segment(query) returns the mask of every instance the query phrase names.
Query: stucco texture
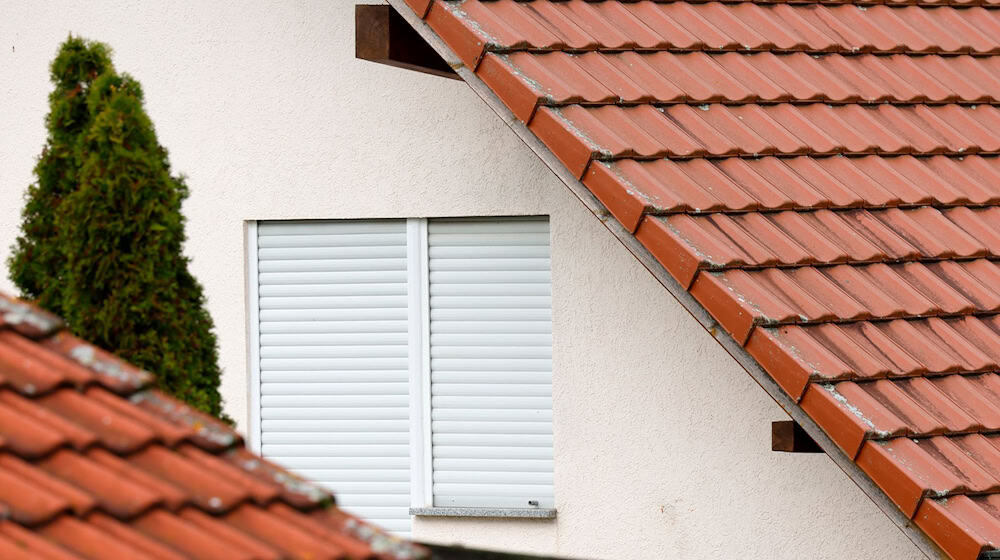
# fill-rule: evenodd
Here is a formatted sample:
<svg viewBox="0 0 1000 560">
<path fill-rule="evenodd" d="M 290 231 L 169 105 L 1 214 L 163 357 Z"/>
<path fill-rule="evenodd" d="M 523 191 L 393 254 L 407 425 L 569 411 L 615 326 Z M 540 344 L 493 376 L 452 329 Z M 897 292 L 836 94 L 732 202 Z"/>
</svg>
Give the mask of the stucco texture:
<svg viewBox="0 0 1000 560">
<path fill-rule="evenodd" d="M 463 83 L 354 60 L 352 2 L 342 1 L 306 3 L 26 3 L 1 0 L 0 27 L 0 259 L 7 259 L 34 161 L 44 141 L 48 63 L 69 32 L 112 44 L 116 66 L 141 80 L 161 142 L 170 150 L 173 167 L 187 175 L 192 195 L 185 206 L 193 271 L 205 287 L 220 340 L 226 410 L 245 427 L 248 415 L 245 264 L 245 220 L 541 214 L 551 215 L 554 307 L 554 388 L 557 520 L 418 519 L 413 526 L 417 539 L 602 559 L 704 558 L 730 552 L 745 558 L 915 558 L 919 552 L 825 455 L 782 455 L 769 450 L 770 421 L 787 417 L 726 353 Z M 0 289 L 14 289 L 5 277 Z"/>
</svg>

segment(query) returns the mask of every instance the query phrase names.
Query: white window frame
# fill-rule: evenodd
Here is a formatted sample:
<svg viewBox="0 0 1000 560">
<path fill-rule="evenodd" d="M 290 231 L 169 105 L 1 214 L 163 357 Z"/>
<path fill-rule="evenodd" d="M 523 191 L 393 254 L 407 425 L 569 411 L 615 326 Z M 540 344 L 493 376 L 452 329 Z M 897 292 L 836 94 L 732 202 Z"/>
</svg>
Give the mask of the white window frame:
<svg viewBox="0 0 1000 560">
<path fill-rule="evenodd" d="M 428 218 L 406 218 L 407 244 L 408 310 L 408 354 L 410 417 L 410 512 L 412 516 L 525 518 L 550 519 L 556 516 L 556 508 L 516 508 L 442 507 L 433 505 L 433 469 L 431 416 L 430 331 L 430 307 L 428 237 Z M 247 320 L 249 405 L 247 438 L 250 450 L 260 455 L 262 447 L 260 345 L 260 323 L 258 265 L 258 221 L 248 220 L 245 225 Z"/>
<path fill-rule="evenodd" d="M 410 462 L 411 508 L 433 507 L 431 419 L 430 336 L 429 290 L 425 289 L 428 284 L 427 219 L 423 218 L 407 219 L 407 255 L 409 323 L 408 327 L 410 402 Z"/>
<path fill-rule="evenodd" d="M 245 275 L 246 279 L 248 331 L 248 383 L 249 397 L 247 438 L 249 447 L 253 452 L 259 455 L 261 451 L 262 430 L 261 425 L 261 382 L 260 359 L 260 324 L 258 264 L 258 221 L 247 221 L 245 229 L 245 244 L 247 252 Z"/>
</svg>

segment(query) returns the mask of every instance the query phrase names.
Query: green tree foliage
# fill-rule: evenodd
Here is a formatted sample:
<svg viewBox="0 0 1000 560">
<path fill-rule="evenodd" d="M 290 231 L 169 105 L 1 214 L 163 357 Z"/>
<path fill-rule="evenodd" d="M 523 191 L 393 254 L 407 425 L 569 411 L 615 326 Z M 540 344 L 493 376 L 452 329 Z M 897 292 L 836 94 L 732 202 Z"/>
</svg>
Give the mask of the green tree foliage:
<svg viewBox="0 0 1000 560">
<path fill-rule="evenodd" d="M 28 289 L 43 285 L 52 301 L 75 333 L 156 374 L 160 387 L 194 406 L 218 417 L 221 413 L 216 339 L 200 285 L 188 271 L 188 259 L 181 254 L 185 236 L 181 204 L 189 192 L 182 178 L 171 174 L 166 150 L 159 145 L 152 123 L 144 110 L 142 90 L 138 82 L 126 74 L 118 75 L 108 63 L 102 72 L 90 79 L 79 120 L 87 126 L 72 137 L 71 157 L 62 163 L 63 182 L 74 187 L 60 192 L 60 200 L 50 210 L 52 258 L 47 268 L 34 271 L 34 285 L 22 284 L 19 276 L 14 279 L 29 297 L 42 293 Z M 76 49 L 79 39 L 70 39 L 64 46 L 57 61 L 69 52 L 102 53 L 106 61 L 108 48 L 95 43 L 82 43 L 85 49 Z M 18 247 L 32 247 L 33 237 L 27 228 Z M 55 142 L 56 134 L 51 134 L 49 147 Z M 39 186 L 45 180 L 39 172 Z M 52 114 L 58 110 L 54 100 Z"/>
<path fill-rule="evenodd" d="M 30 187 L 23 212 L 22 235 L 17 239 L 9 265 L 11 278 L 26 296 L 35 300 L 43 307 L 61 315 L 61 273 L 63 266 L 62 252 L 59 247 L 55 222 L 56 212 L 64 197 L 77 189 L 78 181 L 75 149 L 89 122 L 87 99 L 91 84 L 99 75 L 112 70 L 109 51 L 106 46 L 71 37 L 62 46 L 50 68 L 52 81 L 55 87 L 49 97 L 50 111 L 46 119 L 48 139 L 34 170 L 38 181 Z"/>
</svg>

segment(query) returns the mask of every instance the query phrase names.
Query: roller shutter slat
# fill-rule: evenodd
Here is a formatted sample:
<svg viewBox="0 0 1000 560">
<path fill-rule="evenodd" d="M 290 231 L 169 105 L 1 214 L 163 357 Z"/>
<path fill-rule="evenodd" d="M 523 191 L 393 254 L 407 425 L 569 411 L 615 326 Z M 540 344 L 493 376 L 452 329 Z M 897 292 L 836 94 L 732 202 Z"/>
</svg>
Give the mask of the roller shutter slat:
<svg viewBox="0 0 1000 560">
<path fill-rule="evenodd" d="M 547 473 L 551 475 L 553 468 L 553 461 L 544 459 L 495 459 L 481 458 L 477 459 L 461 458 L 438 458 L 433 461 L 435 472 L 466 472 L 471 473 L 476 471 L 526 473 Z"/>
<path fill-rule="evenodd" d="M 551 359 L 533 358 L 483 358 L 479 359 L 471 358 L 437 358 L 432 360 L 432 370 L 443 371 L 466 371 L 471 370 L 503 372 L 517 371 L 521 372 L 532 371 L 551 371 Z"/>
<path fill-rule="evenodd" d="M 380 282 L 369 282 L 371 283 L 289 284 L 261 285 L 259 289 L 260 297 L 303 297 L 344 296 L 373 295 L 406 296 L 406 287 L 398 283 Z"/>
<path fill-rule="evenodd" d="M 409 469 L 409 456 L 398 456 L 396 457 L 341 457 L 336 459 L 335 463 L 337 467 L 348 469 L 364 469 L 368 470 L 389 469 Z M 297 469 L 328 468 L 332 462 L 330 457 L 318 457 L 297 456 L 281 458 L 281 462 L 289 468 Z M 409 494 L 405 497 L 409 502 Z"/>
<path fill-rule="evenodd" d="M 543 320 L 527 320 L 519 321 L 511 320 L 489 321 L 482 320 L 466 321 L 454 321 L 438 318 L 435 322 L 435 334 L 431 337 L 442 337 L 448 334 L 460 334 L 474 336 L 470 333 L 488 338 L 498 334 L 531 334 L 536 333 L 551 334 L 551 324 Z M 550 336 L 547 341 L 551 344 Z"/>
<path fill-rule="evenodd" d="M 439 383 L 486 383 L 491 384 L 496 383 L 496 375 L 494 372 L 480 371 L 444 371 L 438 373 L 437 379 Z M 506 372 L 504 380 L 510 383 L 519 384 L 551 384 L 551 374 L 548 372 Z"/>
<path fill-rule="evenodd" d="M 532 485 L 528 484 L 500 484 L 490 481 L 484 484 L 434 483 L 435 493 L 441 495 L 471 497 L 475 496 L 490 497 L 504 496 L 515 497 L 526 495 L 550 496 L 552 491 L 551 485 L 547 484 Z"/>
<path fill-rule="evenodd" d="M 274 420 L 335 420 L 372 419 L 384 420 L 401 419 L 408 419 L 409 414 L 408 410 L 402 410 L 398 407 L 362 407 L 357 405 L 340 407 L 309 407 L 292 405 L 287 407 L 273 406 L 265 408 L 261 411 L 261 417 L 263 421 Z"/>
<path fill-rule="evenodd" d="M 530 233 L 545 234 L 537 238 L 548 244 L 549 223 L 547 219 L 541 218 L 500 218 L 496 219 L 466 220 L 435 220 L 429 224 L 428 234 L 431 246 L 443 244 L 439 239 L 447 238 L 447 234 L 456 234 L 463 238 L 482 236 L 487 239 L 495 238 L 495 234 L 517 234 Z"/>
<path fill-rule="evenodd" d="M 341 221 L 280 221 L 260 222 L 258 229 L 260 239 L 264 240 L 270 237 L 313 235 L 322 235 L 326 234 L 349 238 L 353 235 L 362 234 L 392 234 L 398 236 L 405 236 L 405 223 L 401 220 L 345 220 Z M 406 240 L 400 240 L 401 244 Z"/>
<path fill-rule="evenodd" d="M 473 382 L 465 383 L 452 383 L 439 382 L 432 384 L 431 396 L 482 397 L 500 397 L 504 396 L 519 397 L 551 397 L 551 386 L 547 384 L 523 384 L 496 382 L 490 384 Z"/>
<path fill-rule="evenodd" d="M 260 273 L 258 277 L 260 286 L 293 286 L 301 284 L 320 284 L 327 285 L 377 283 L 405 283 L 407 279 L 405 268 L 400 270 L 388 271 L 369 271 L 365 270 L 332 272 L 280 272 Z"/>
<path fill-rule="evenodd" d="M 284 345 L 262 347 L 261 358 L 280 358 L 297 359 L 320 358 L 405 358 L 407 354 L 407 346 L 391 342 L 383 345 L 376 344 L 343 346 L 331 345 L 288 346 Z"/>
<path fill-rule="evenodd" d="M 405 245 L 375 246 L 336 246 L 322 247 L 318 246 L 304 247 L 289 247 L 259 248 L 259 258 L 271 261 L 295 261 L 329 259 L 343 260 L 358 259 L 364 260 L 371 259 L 389 259 L 393 258 L 402 259 L 406 257 L 406 249 Z"/>
<path fill-rule="evenodd" d="M 360 482 L 377 482 L 381 481 L 392 482 L 407 482 L 411 479 L 408 469 L 299 469 L 299 474 L 307 476 L 312 480 L 337 480 L 348 479 Z M 389 499 L 383 499 L 379 505 L 388 505 Z M 405 503 L 409 505 L 409 497 L 405 495 Z M 393 496 L 394 499 L 399 500 L 399 496 Z M 377 505 L 370 501 L 368 505 Z"/>
<path fill-rule="evenodd" d="M 470 286 L 479 286 L 493 284 L 517 284 L 528 283 L 544 285 L 549 285 L 551 275 L 548 269 L 531 271 L 522 270 L 516 271 L 508 271 L 502 270 L 494 271 L 488 275 L 483 275 L 479 270 L 445 270 L 431 271 L 428 276 L 431 284 L 440 286 L 446 284 L 460 284 Z"/>
<path fill-rule="evenodd" d="M 373 394 L 384 395 L 408 395 L 408 381 L 398 382 L 370 383 L 346 382 L 304 383 L 285 382 L 269 383 L 262 383 L 261 395 L 369 395 Z"/>
<path fill-rule="evenodd" d="M 459 259 L 471 261 L 482 259 L 508 258 L 521 259 L 535 258 L 544 259 L 549 258 L 549 251 L 547 246 L 533 245 L 511 245 L 507 246 L 496 244 L 501 240 L 490 240 L 490 245 L 474 244 L 470 239 L 468 244 L 464 245 L 450 246 L 434 245 L 432 240 L 429 253 L 430 258 L 439 260 L 450 259 Z M 435 270 L 443 269 L 435 266 Z"/>
<path fill-rule="evenodd" d="M 509 409 L 469 408 L 456 407 L 452 408 L 439 408 L 432 410 L 432 421 L 445 420 L 488 421 L 517 422 L 547 422 L 551 425 L 552 415 L 551 409 L 533 409 L 513 410 Z"/>
<path fill-rule="evenodd" d="M 399 519 L 368 516 L 362 511 L 358 515 L 363 518 L 370 519 L 378 519 L 378 525 L 391 532 L 404 537 L 410 535 L 411 520 L 408 514 L 408 509 L 404 508 L 399 508 L 395 511 L 401 511 L 406 509 L 407 513 L 405 517 Z M 401 516 L 403 514 L 397 514 Z"/>
<path fill-rule="evenodd" d="M 409 497 L 397 495 L 374 495 L 360 496 L 357 495 L 337 500 L 338 505 L 342 507 L 363 506 L 371 507 L 402 506 L 409 506 Z M 300 471 L 306 474 L 312 479 L 331 476 L 340 477 L 345 475 L 338 471 L 303 469 Z M 377 476 L 391 477 L 395 475 L 383 470 L 372 469 L 356 471 L 358 475 L 351 475 L 362 477 L 369 473 L 373 473 Z M 394 471 L 401 481 L 409 479 L 408 469 L 399 469 Z"/>
<path fill-rule="evenodd" d="M 277 382 L 312 383 L 337 382 L 396 382 L 408 380 L 408 372 L 404 370 L 343 370 L 332 373 L 323 371 L 272 370 L 267 372 L 263 372 L 261 378 L 262 383 Z"/>
<path fill-rule="evenodd" d="M 540 459 L 551 460 L 553 457 L 551 448 L 519 446 L 498 447 L 494 446 L 460 446 L 440 445 L 434 446 L 433 451 L 435 459 L 440 458 L 469 459 Z"/>
<path fill-rule="evenodd" d="M 485 445 L 501 447 L 541 447 L 552 448 L 552 435 L 506 433 L 502 434 L 490 433 L 471 434 L 467 433 L 434 433 L 432 441 L 434 445 L 443 447 L 450 446 L 481 446 Z"/>
<path fill-rule="evenodd" d="M 262 248 L 287 247 L 291 248 L 318 247 L 330 248 L 335 247 L 397 246 L 405 243 L 405 233 L 335 233 L 329 234 L 318 233 L 314 234 L 286 235 L 270 235 L 262 237 L 258 246 Z"/>
<path fill-rule="evenodd" d="M 430 310 L 431 320 L 437 322 L 468 322 L 471 327 L 476 322 L 491 321 L 500 327 L 506 327 L 508 323 L 529 321 L 539 323 L 539 328 L 551 328 L 551 310 L 547 308 L 483 309 L 478 310 L 439 308 Z"/>
<path fill-rule="evenodd" d="M 549 270 L 550 266 L 549 259 L 545 258 L 511 258 L 450 259 L 443 258 L 431 261 L 430 271 L 480 271 L 484 272 L 491 271 L 532 271 Z"/>
<path fill-rule="evenodd" d="M 456 471 L 440 470 L 437 474 L 437 479 L 442 483 L 487 484 L 499 482 L 513 484 L 538 484 L 551 485 L 553 481 L 552 472 L 518 472 L 512 473 L 504 471 L 474 471 L 460 470 Z"/>
<path fill-rule="evenodd" d="M 521 283 L 515 284 L 483 283 L 473 283 L 459 284 L 455 283 L 445 284 L 432 284 L 430 292 L 431 297 L 450 296 L 468 297 L 505 295 L 510 296 L 551 296 L 549 285 L 538 283 Z"/>
<path fill-rule="evenodd" d="M 395 522 L 403 525 L 409 522 L 409 515 L 407 509 L 399 507 L 394 502 L 387 507 L 376 505 L 372 506 L 353 504 L 344 504 L 341 506 L 364 518 L 377 518 L 383 520 L 383 526 L 387 526 L 388 522 Z M 339 501 L 337 505 L 342 505 Z"/>
<path fill-rule="evenodd" d="M 319 345 L 325 346 L 345 344 L 352 345 L 368 345 L 372 346 L 389 345 L 405 345 L 407 341 L 407 332 L 363 332 L 353 331 L 355 332 L 317 333 L 297 333 L 261 334 L 261 344 L 269 346 L 296 346 Z"/>
<path fill-rule="evenodd" d="M 408 434 L 396 432 L 316 432 L 282 432 L 274 431 L 263 434 L 262 443 L 267 444 L 286 444 L 293 445 L 297 444 L 314 445 L 352 445 L 409 444 Z"/>
<path fill-rule="evenodd" d="M 342 321 L 315 321 L 278 321 L 262 322 L 260 326 L 261 335 L 278 334 L 289 334 L 293 336 L 311 334 L 319 334 L 334 335 L 344 333 L 400 333 L 407 334 L 407 320 L 364 320 Z"/>
<path fill-rule="evenodd" d="M 266 431 L 275 433 L 290 432 L 356 432 L 363 431 L 367 433 L 382 432 L 392 433 L 408 430 L 408 419 L 367 419 L 333 420 L 300 419 L 264 420 L 264 427 Z"/>
<path fill-rule="evenodd" d="M 442 434 L 546 434 L 552 435 L 551 421 L 526 422 L 482 421 L 458 421 L 436 420 L 432 422 L 432 430 Z"/>
<path fill-rule="evenodd" d="M 405 407 L 408 402 L 408 396 L 404 394 L 388 394 L 352 395 L 348 394 L 328 395 L 262 395 L 261 399 L 262 407 L 273 406 L 287 407 L 292 406 L 315 407 L 335 407 L 342 406 L 351 408 L 368 406 L 377 407 Z"/>
<path fill-rule="evenodd" d="M 551 334 L 546 332 L 511 332 L 505 333 L 489 332 L 483 333 L 462 331 L 460 332 L 438 332 L 431 337 L 431 343 L 435 348 L 464 347 L 498 347 L 509 348 L 528 347 L 551 348 Z M 552 354 L 550 352 L 546 352 L 547 357 Z"/>
<path fill-rule="evenodd" d="M 281 272 L 285 273 L 298 272 L 339 272 L 406 271 L 406 260 L 402 258 L 356 259 L 332 259 L 272 259 L 259 262 L 259 272 Z"/>
<path fill-rule="evenodd" d="M 489 229 L 485 226 L 480 227 L 477 231 L 472 231 L 468 228 L 462 228 L 460 223 L 453 225 L 446 223 L 436 225 L 433 232 L 429 232 L 429 244 L 436 249 L 451 247 L 476 246 L 539 246 L 548 249 L 547 230 L 536 226 L 537 222 L 523 221 L 519 224 L 524 231 L 504 231 L 504 228 L 520 229 L 517 223 L 513 223 L 509 226 L 499 224 L 493 228 Z M 455 231 L 450 232 L 446 230 L 453 227 Z"/>
<path fill-rule="evenodd" d="M 306 309 L 310 310 L 319 309 L 367 309 L 376 308 L 405 309 L 407 302 L 405 292 L 401 295 L 368 295 L 360 293 L 321 297 L 275 297 L 261 296 L 260 301 L 260 310 L 274 309 L 285 310 Z"/>
<path fill-rule="evenodd" d="M 303 309 L 283 309 L 261 310 L 260 317 L 262 327 L 273 321 L 287 322 L 333 321 L 333 322 L 356 321 L 406 320 L 406 309 L 401 310 L 397 308 L 371 308 Z"/>
<path fill-rule="evenodd" d="M 261 358 L 261 371 L 280 370 L 324 371 L 347 369 L 375 369 L 379 370 L 404 368 L 408 365 L 406 358 L 384 357 L 357 357 L 323 358 Z"/>
<path fill-rule="evenodd" d="M 551 408 L 551 397 L 531 396 L 432 396 L 432 408 L 459 408 L 463 409 L 470 408 L 506 409 L 538 410 Z"/>
<path fill-rule="evenodd" d="M 540 358 L 551 359 L 551 346 L 540 337 L 534 345 L 516 346 L 493 345 L 487 346 L 437 345 L 432 344 L 431 351 L 431 358 L 464 358 L 499 359 L 503 358 L 518 359 L 533 359 Z"/>
<path fill-rule="evenodd" d="M 336 481 L 322 480 L 317 480 L 317 482 L 330 485 L 337 485 L 343 493 L 348 494 L 381 495 L 395 495 L 408 494 L 409 490 L 409 482 L 388 482 L 384 481 L 372 482 L 350 482 L 348 483 Z"/>
<path fill-rule="evenodd" d="M 374 458 L 389 457 L 408 457 L 408 445 L 380 444 L 320 444 L 263 444 L 262 449 L 266 457 L 275 457 L 280 461 L 280 457 L 326 457 L 330 458 L 347 457 L 370 457 Z"/>
<path fill-rule="evenodd" d="M 508 496 L 467 496 L 435 495 L 436 503 L 439 507 L 482 507 L 481 503 L 488 503 L 494 508 L 525 508 L 523 497 L 519 496 L 514 497 Z M 551 497 L 544 497 L 539 500 L 540 504 L 546 504 L 554 502 Z"/>
</svg>

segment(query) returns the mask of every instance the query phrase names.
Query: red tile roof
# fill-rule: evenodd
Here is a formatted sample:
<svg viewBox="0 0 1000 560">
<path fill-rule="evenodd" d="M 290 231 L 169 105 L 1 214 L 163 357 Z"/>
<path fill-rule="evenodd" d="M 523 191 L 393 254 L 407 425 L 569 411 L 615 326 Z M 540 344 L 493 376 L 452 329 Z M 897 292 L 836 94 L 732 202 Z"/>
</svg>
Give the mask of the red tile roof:
<svg viewBox="0 0 1000 560">
<path fill-rule="evenodd" d="M 633 2 L 566 0 L 406 0 L 409 6 L 704 307 L 843 450 L 934 541 L 953 558 L 971 558 L 1000 546 L 1000 273 L 1000 55 L 1000 13 L 994 0 L 912 0 L 904 2 Z"/>
<path fill-rule="evenodd" d="M 229 427 L 148 386 L 152 376 L 67 333 L 56 318 L 23 303 L 0 295 L 0 558 L 6 560 L 133 559 L 137 560 L 208 559 L 404 560 L 425 557 L 428 551 L 389 535 L 335 508 L 330 493 L 245 450 L 240 436 Z"/>
</svg>

